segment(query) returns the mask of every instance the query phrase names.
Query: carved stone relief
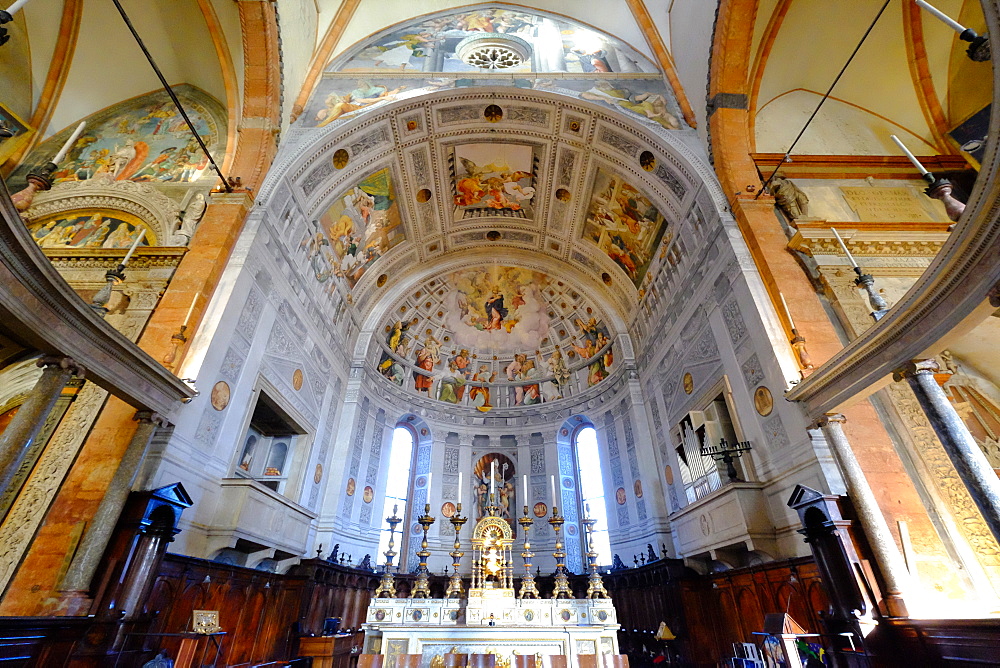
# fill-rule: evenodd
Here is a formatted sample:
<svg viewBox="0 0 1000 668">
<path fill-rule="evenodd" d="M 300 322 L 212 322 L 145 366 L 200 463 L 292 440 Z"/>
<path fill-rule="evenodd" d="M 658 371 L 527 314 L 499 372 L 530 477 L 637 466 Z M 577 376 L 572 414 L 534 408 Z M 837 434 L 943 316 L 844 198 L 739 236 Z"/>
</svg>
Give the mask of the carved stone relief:
<svg viewBox="0 0 1000 668">
<path fill-rule="evenodd" d="M 64 417 L 2 525 L 0 531 L 4 538 L 0 543 L 0 589 L 5 589 L 13 576 L 24 554 L 72 464 L 109 392 L 91 383 L 86 383 Z"/>
</svg>

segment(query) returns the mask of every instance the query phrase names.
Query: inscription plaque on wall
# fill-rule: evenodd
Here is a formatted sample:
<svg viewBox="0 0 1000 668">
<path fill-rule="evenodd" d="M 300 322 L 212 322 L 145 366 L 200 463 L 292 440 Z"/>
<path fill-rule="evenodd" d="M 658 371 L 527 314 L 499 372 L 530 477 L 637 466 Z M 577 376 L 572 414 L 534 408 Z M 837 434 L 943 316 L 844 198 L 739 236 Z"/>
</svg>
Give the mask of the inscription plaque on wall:
<svg viewBox="0 0 1000 668">
<path fill-rule="evenodd" d="M 840 188 L 851 208 L 857 213 L 861 221 L 868 222 L 932 222 L 933 220 L 920 201 L 917 194 L 909 187 L 849 187 L 843 186 Z"/>
</svg>

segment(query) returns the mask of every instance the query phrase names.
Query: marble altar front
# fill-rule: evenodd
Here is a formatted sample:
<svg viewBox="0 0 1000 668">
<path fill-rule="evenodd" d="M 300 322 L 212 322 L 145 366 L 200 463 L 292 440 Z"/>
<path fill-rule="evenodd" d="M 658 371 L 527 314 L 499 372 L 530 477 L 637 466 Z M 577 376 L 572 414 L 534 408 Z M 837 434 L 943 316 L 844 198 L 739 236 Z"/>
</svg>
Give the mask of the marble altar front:
<svg viewBox="0 0 1000 668">
<path fill-rule="evenodd" d="M 392 668 L 398 654 L 423 654 L 421 668 L 430 668 L 434 658 L 452 651 L 462 653 L 494 653 L 499 657 L 498 667 L 506 660 L 513 666 L 513 654 L 555 654 L 568 656 L 569 665 L 577 665 L 577 656 L 585 654 L 618 654 L 616 613 L 611 599 L 521 599 L 501 595 L 458 599 L 377 598 L 371 601 L 365 625 L 365 653 L 386 655 L 384 666 Z"/>
</svg>

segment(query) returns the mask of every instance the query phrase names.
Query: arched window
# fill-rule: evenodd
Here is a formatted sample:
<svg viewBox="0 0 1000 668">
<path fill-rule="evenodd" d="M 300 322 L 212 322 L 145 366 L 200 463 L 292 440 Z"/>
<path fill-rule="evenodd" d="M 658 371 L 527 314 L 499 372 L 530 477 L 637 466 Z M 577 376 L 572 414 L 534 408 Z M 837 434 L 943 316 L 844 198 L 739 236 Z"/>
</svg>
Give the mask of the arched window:
<svg viewBox="0 0 1000 668">
<path fill-rule="evenodd" d="M 579 480 L 584 512 L 589 518 L 597 520 L 592 533 L 593 549 L 598 555 L 597 561 L 598 565 L 608 565 L 612 563 L 602 469 L 597 440 L 596 430 L 589 426 L 581 429 L 576 433 L 575 440 Z"/>
<path fill-rule="evenodd" d="M 388 524 L 384 519 L 392 516 L 394 506 L 398 507 L 396 515 L 404 520 L 397 528 L 394 540 L 394 550 L 398 555 L 403 553 L 403 536 L 406 532 L 406 511 L 410 480 L 411 467 L 414 444 L 413 432 L 407 427 L 397 426 L 394 431 L 389 456 L 388 474 L 385 497 L 383 508 L 378 553 L 376 557 L 376 563 L 385 563 L 384 553 L 388 548 L 390 533 Z M 401 557 L 397 556 L 393 563 L 399 566 Z"/>
</svg>

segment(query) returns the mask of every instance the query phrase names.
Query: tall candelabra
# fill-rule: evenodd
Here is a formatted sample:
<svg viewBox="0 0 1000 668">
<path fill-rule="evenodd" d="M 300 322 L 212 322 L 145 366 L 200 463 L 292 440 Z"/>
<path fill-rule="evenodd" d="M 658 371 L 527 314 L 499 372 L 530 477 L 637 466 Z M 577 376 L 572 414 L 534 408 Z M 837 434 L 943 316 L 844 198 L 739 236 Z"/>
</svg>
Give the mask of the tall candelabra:
<svg viewBox="0 0 1000 668">
<path fill-rule="evenodd" d="M 548 521 L 555 531 L 555 548 L 553 555 L 556 560 L 556 569 L 554 577 L 554 587 L 551 598 L 555 599 L 566 598 L 572 598 L 572 592 L 570 588 L 566 571 L 565 560 L 566 554 L 563 550 L 563 545 L 560 535 L 561 528 L 565 521 L 564 517 L 558 514 L 558 509 L 554 504 L 552 510 L 552 515 Z"/>
<path fill-rule="evenodd" d="M 525 572 L 521 579 L 521 586 L 519 594 L 519 598 L 528 598 L 535 599 L 540 598 L 540 594 L 536 586 L 534 578 L 531 571 L 532 567 L 531 559 L 534 555 L 530 550 L 529 531 L 534 521 L 528 515 L 528 505 L 523 505 L 523 517 L 517 520 L 521 526 L 524 537 L 524 550 L 521 554 L 524 561 L 524 566 Z"/>
<path fill-rule="evenodd" d="M 397 526 L 403 519 L 396 516 L 398 505 L 394 505 L 392 517 L 386 519 L 390 526 L 390 539 L 388 544 L 388 548 L 384 553 L 386 560 L 382 577 L 379 586 L 375 592 L 375 598 L 395 598 L 396 594 L 394 580 L 394 576 L 392 572 L 392 562 L 397 553 L 393 550 L 394 544 L 394 532 Z"/>
<path fill-rule="evenodd" d="M 593 537 L 593 527 L 598 520 L 592 519 L 585 519 L 581 522 L 585 525 L 585 534 L 587 539 L 588 551 L 586 555 L 588 559 L 590 573 L 588 581 L 587 598 L 594 599 L 610 598 L 598 569 L 597 563 L 598 553 L 594 550 Z"/>
<path fill-rule="evenodd" d="M 455 541 L 453 551 L 449 553 L 453 560 L 453 572 L 450 578 L 448 588 L 446 594 L 446 598 L 462 598 L 463 590 L 462 579 L 459 573 L 459 566 L 460 560 L 464 553 L 461 549 L 460 538 L 460 532 L 463 526 L 467 521 L 468 517 L 461 517 L 462 504 L 458 502 L 455 513 L 449 520 L 453 525 L 455 532 Z"/>
<path fill-rule="evenodd" d="M 430 503 L 425 504 L 424 514 L 416 519 L 421 526 L 423 531 L 423 537 L 421 545 L 421 550 L 416 553 L 420 559 L 418 570 L 418 575 L 409 598 L 430 598 L 429 576 L 429 572 L 427 564 L 427 559 L 430 555 L 428 548 L 427 534 L 430 527 L 435 521 L 435 518 L 429 515 L 430 507 Z"/>
</svg>

